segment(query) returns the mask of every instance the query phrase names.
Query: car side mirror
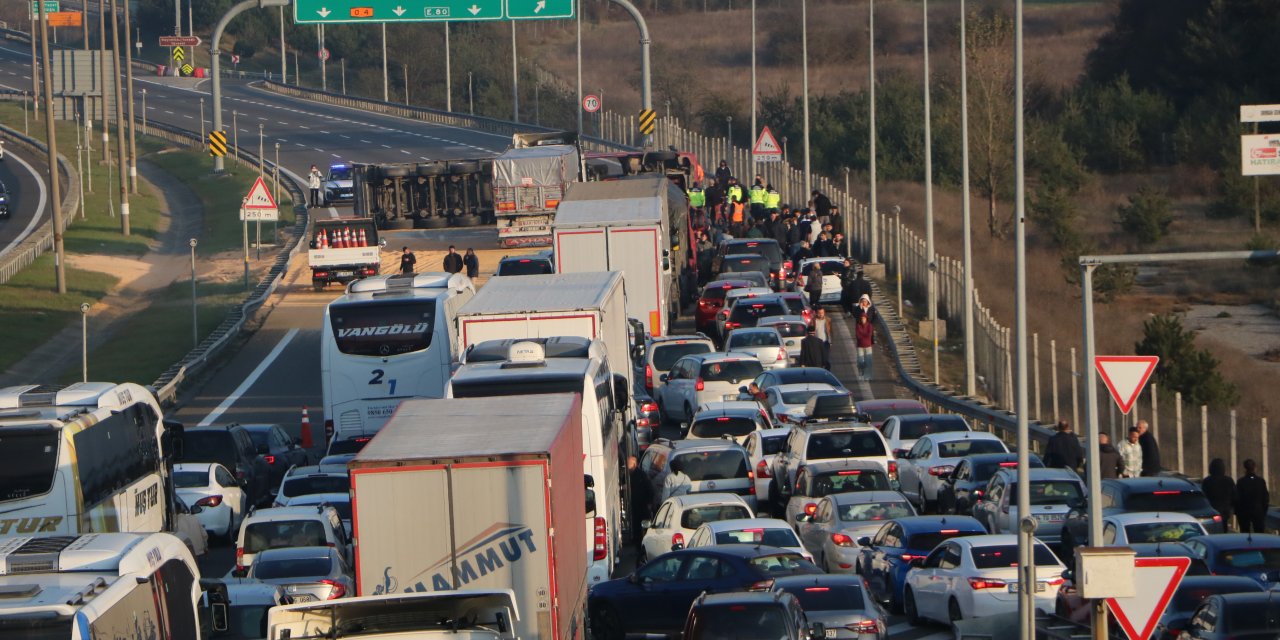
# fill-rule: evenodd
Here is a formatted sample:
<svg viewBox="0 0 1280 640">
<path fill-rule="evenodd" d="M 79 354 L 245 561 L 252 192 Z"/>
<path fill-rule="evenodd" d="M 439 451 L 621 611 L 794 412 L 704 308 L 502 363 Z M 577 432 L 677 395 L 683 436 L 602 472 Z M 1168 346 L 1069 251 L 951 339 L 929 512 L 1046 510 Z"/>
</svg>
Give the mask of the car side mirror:
<svg viewBox="0 0 1280 640">
<path fill-rule="evenodd" d="M 245 489 L 249 487 L 249 482 L 247 478 L 240 478 L 236 480 L 240 488 Z"/>
<path fill-rule="evenodd" d="M 925 558 L 915 558 L 911 560 L 910 565 L 911 567 L 920 568 L 924 567 Z"/>
<path fill-rule="evenodd" d="M 1065 569 L 1059 576 L 1065 580 L 1070 581 L 1074 583 L 1074 572 L 1070 569 Z"/>
<path fill-rule="evenodd" d="M 597 512 L 596 497 L 594 489 L 585 489 L 585 509 L 586 515 L 593 515 Z"/>
<path fill-rule="evenodd" d="M 188 513 L 195 515 L 203 512 L 204 508 L 201 506 L 193 506 L 189 508 Z"/>
<path fill-rule="evenodd" d="M 384 237 L 379 240 L 379 247 L 384 249 L 387 245 L 387 241 Z"/>
<path fill-rule="evenodd" d="M 652 528 L 653 524 L 652 520 L 645 519 L 641 521 L 640 525 L 642 529 L 647 529 Z"/>
<path fill-rule="evenodd" d="M 232 572 L 233 577 L 239 578 L 243 578 L 247 576 L 249 569 L 248 567 L 236 567 Z"/>
<path fill-rule="evenodd" d="M 746 386 L 740 386 L 737 391 L 741 394 L 745 394 L 749 395 L 749 388 Z"/>
<path fill-rule="evenodd" d="M 871 547 L 871 541 L 869 537 L 864 536 L 858 538 L 856 542 L 859 546 L 864 547 Z"/>
<path fill-rule="evenodd" d="M 822 640 L 826 638 L 826 632 L 825 625 L 820 622 L 815 622 L 810 625 L 809 632 L 809 640 Z"/>
<path fill-rule="evenodd" d="M 659 376 L 659 380 L 664 383 L 668 382 L 669 378 L 669 374 L 664 373 Z"/>
<path fill-rule="evenodd" d="M 808 523 L 813 521 L 813 516 L 809 514 L 803 513 L 799 513 L 795 519 L 797 523 Z"/>
<path fill-rule="evenodd" d="M 670 546 L 672 551 L 677 551 L 682 549 L 686 546 L 682 543 L 674 543 Z"/>
</svg>

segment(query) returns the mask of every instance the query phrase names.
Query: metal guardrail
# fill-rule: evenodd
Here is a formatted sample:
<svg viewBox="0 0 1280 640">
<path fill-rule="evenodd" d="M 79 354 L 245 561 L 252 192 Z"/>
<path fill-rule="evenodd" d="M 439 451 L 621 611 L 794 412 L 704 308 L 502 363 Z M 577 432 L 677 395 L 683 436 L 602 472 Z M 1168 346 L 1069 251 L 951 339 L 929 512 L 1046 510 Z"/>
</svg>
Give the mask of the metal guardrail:
<svg viewBox="0 0 1280 640">
<path fill-rule="evenodd" d="M 52 249 L 54 238 L 54 226 L 51 218 L 42 223 L 25 239 L 11 250 L 0 257 L 0 284 L 7 282 L 20 271 L 30 265 L 43 253 Z M 80 206 L 79 175 L 60 153 L 57 159 L 61 175 L 63 232 L 70 227 Z M 0 134 L 7 142 L 42 158 L 49 152 L 44 144 L 13 129 L 0 125 Z M 0 95 L 0 99 L 7 99 L 7 96 Z M 39 175 L 37 180 L 44 180 Z"/>
</svg>

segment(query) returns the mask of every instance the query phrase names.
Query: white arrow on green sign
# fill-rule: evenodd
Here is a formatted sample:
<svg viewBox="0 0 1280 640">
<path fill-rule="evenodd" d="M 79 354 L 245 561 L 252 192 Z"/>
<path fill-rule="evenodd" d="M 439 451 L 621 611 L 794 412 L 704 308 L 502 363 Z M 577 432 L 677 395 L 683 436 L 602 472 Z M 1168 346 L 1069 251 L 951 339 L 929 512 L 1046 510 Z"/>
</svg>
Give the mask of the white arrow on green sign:
<svg viewBox="0 0 1280 640">
<path fill-rule="evenodd" d="M 44 11 L 46 14 L 60 11 L 60 4 L 59 0 L 44 0 Z M 31 3 L 31 9 L 32 15 L 38 15 L 40 9 L 38 4 L 38 0 L 33 0 Z"/>
<path fill-rule="evenodd" d="M 574 17 L 575 0 L 295 0 L 295 22 L 304 23 L 416 22 L 443 22 L 544 19 L 565 19 Z"/>
</svg>

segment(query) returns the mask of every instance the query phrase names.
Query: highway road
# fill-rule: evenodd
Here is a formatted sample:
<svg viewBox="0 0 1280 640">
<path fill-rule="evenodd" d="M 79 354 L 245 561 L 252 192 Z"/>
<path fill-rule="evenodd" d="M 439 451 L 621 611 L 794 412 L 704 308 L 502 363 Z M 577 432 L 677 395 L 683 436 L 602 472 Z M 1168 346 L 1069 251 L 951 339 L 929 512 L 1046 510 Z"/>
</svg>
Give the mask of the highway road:
<svg viewBox="0 0 1280 640">
<path fill-rule="evenodd" d="M 28 236 L 47 217 L 49 193 L 44 177 L 48 171 L 43 158 L 33 158 L 24 150 L 20 152 L 13 148 L 6 148 L 4 161 L 0 161 L 0 182 L 8 192 L 10 214 L 8 219 L 0 219 L 0 255 L 6 254 Z"/>
</svg>

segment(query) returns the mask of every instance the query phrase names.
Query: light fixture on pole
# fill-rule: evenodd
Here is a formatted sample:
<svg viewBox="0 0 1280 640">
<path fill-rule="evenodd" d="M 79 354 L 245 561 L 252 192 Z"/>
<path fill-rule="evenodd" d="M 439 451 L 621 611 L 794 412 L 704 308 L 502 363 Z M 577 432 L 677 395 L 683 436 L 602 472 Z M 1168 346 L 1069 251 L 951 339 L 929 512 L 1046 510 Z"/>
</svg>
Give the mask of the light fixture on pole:
<svg viewBox="0 0 1280 640">
<path fill-rule="evenodd" d="M 84 301 L 80 306 L 82 317 L 82 382 L 87 382 L 88 376 L 87 336 L 87 315 L 90 309 L 90 305 Z"/>
<path fill-rule="evenodd" d="M 191 301 L 193 349 L 197 347 L 199 343 L 198 320 L 197 302 L 198 298 L 197 291 L 196 250 L 198 242 L 196 238 L 189 238 L 190 253 L 191 275 Z"/>
</svg>

